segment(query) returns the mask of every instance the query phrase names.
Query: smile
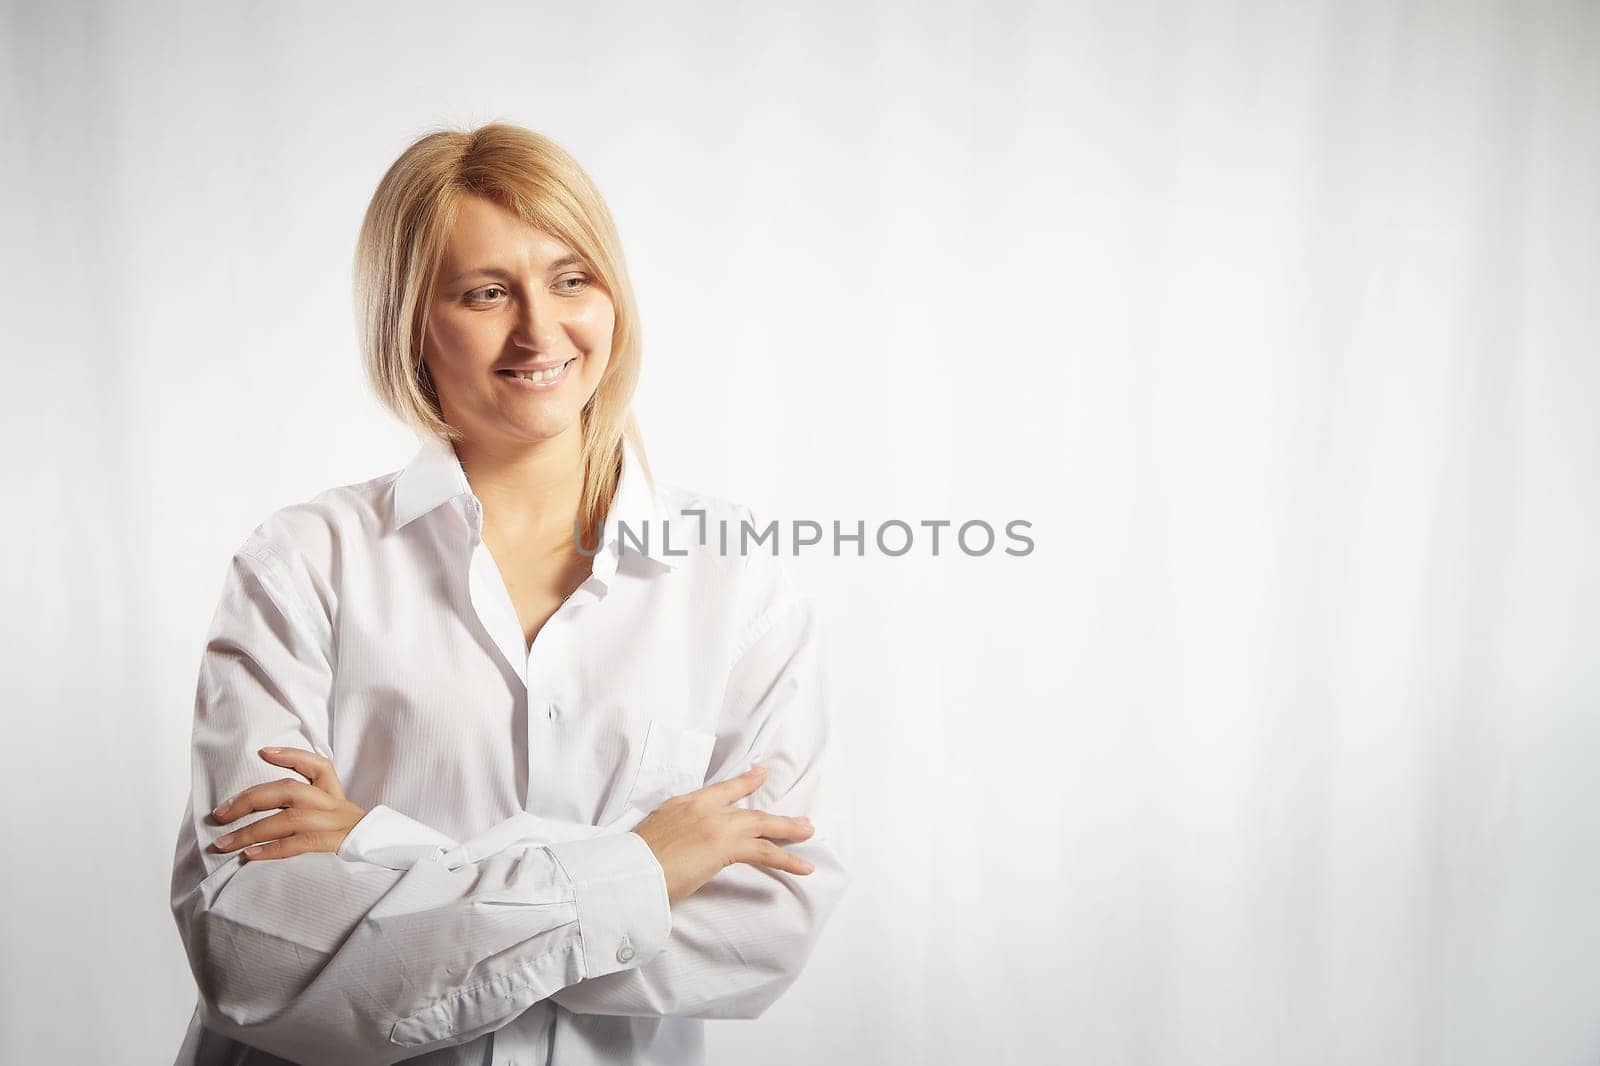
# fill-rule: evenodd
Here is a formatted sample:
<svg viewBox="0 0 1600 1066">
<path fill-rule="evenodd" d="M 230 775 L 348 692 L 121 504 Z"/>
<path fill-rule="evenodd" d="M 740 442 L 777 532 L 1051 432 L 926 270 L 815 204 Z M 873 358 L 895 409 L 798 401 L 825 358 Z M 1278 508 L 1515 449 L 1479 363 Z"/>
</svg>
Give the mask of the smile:
<svg viewBox="0 0 1600 1066">
<path fill-rule="evenodd" d="M 538 391 L 544 391 L 555 387 L 565 379 L 571 366 L 576 362 L 577 356 L 560 366 L 534 372 L 503 370 L 497 372 L 498 376 L 507 380 L 513 387 Z"/>
</svg>

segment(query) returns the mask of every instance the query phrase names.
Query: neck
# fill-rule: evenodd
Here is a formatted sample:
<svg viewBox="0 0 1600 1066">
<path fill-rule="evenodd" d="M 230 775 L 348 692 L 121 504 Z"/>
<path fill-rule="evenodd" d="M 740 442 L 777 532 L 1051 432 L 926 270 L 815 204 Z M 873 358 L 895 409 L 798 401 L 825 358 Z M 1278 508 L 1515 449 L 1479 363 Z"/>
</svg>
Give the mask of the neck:
<svg viewBox="0 0 1600 1066">
<path fill-rule="evenodd" d="M 573 524 L 580 508 L 583 485 L 582 434 L 576 425 L 558 436 L 535 442 L 506 442 L 498 440 L 461 440 L 454 447 L 474 493 L 482 502 L 484 529 L 524 543 L 547 544 L 571 543 Z"/>
</svg>

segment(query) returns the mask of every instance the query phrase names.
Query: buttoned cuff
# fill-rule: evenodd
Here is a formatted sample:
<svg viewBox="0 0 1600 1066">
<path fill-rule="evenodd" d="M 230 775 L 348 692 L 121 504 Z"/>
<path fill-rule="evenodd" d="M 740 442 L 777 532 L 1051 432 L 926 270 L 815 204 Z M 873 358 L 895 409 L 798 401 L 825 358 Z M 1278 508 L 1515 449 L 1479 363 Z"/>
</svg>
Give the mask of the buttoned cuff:
<svg viewBox="0 0 1600 1066">
<path fill-rule="evenodd" d="M 337 852 L 338 856 L 348 861 L 363 862 L 398 870 L 409 869 L 423 858 L 457 847 L 457 842 L 446 835 L 390 807 L 380 804 L 372 808 L 350 829 Z"/>
<path fill-rule="evenodd" d="M 663 949 L 671 932 L 672 918 L 663 869 L 645 840 L 631 830 L 613 834 L 550 844 L 548 850 L 572 881 L 587 979 L 645 964 Z"/>
</svg>

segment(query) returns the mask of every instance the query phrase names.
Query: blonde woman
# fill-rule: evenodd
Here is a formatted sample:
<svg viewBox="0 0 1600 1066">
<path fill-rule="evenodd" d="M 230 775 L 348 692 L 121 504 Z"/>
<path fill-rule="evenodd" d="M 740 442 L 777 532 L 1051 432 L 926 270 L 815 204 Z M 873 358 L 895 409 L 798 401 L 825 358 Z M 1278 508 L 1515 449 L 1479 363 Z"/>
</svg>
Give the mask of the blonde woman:
<svg viewBox="0 0 1600 1066">
<path fill-rule="evenodd" d="M 741 551 L 742 531 L 764 529 L 747 507 L 652 480 L 629 405 L 641 367 L 638 315 L 611 215 L 589 177 L 561 147 L 526 129 L 500 124 L 422 136 L 384 174 L 361 228 L 356 259 L 357 304 L 366 369 L 383 404 L 419 432 L 423 445 L 404 469 L 273 512 L 233 555 L 203 655 L 194 715 L 191 794 L 176 852 L 171 904 L 201 994 L 178 1063 L 690 1064 L 703 1062 L 703 1018 L 755 1018 L 794 981 L 848 880 L 821 827 L 811 825 L 827 736 L 814 614 L 770 546 Z"/>
</svg>

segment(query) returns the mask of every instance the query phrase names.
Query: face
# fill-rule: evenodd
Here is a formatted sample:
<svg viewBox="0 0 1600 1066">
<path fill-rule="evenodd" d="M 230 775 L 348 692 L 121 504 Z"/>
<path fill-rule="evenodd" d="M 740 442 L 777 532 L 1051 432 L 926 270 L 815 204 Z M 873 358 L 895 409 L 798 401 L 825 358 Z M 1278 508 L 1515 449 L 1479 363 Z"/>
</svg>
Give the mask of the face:
<svg viewBox="0 0 1600 1066">
<path fill-rule="evenodd" d="M 574 250 L 550 234 L 531 227 L 511 211 L 479 196 L 462 197 L 440 268 L 425 331 L 424 357 L 446 420 L 473 441 L 536 442 L 581 430 L 580 413 L 598 386 L 608 364 L 615 321 L 614 305 L 593 272 Z M 511 369 L 539 372 L 513 376 Z"/>
</svg>

